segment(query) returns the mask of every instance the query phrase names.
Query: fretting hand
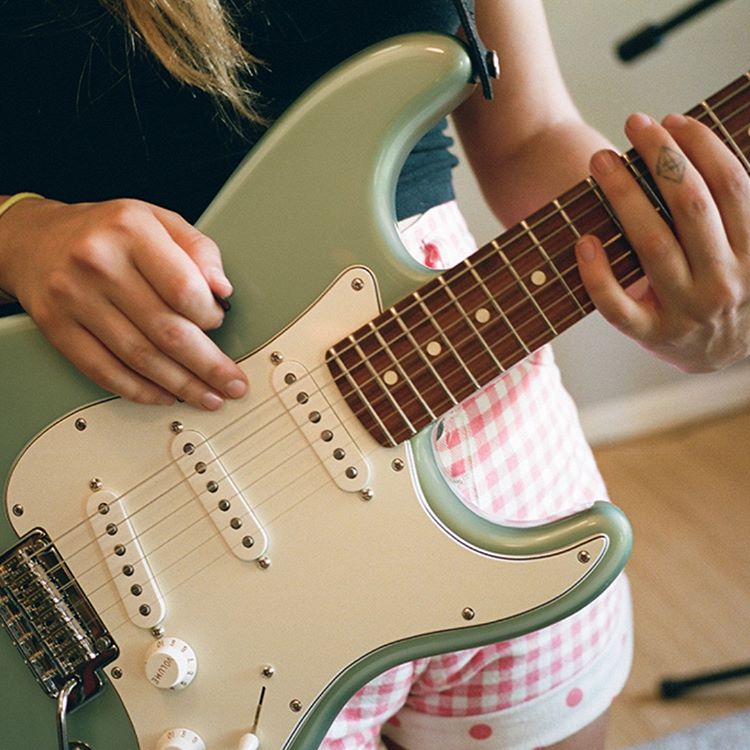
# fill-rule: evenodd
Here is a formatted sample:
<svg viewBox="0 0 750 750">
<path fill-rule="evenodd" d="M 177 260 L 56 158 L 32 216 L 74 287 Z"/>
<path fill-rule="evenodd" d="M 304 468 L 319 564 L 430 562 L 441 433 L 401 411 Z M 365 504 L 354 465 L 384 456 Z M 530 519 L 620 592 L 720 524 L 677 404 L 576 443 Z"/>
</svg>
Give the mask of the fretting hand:
<svg viewBox="0 0 750 750">
<path fill-rule="evenodd" d="M 750 354 L 750 177 L 738 158 L 708 128 L 694 119 L 672 114 L 660 124 L 640 113 L 629 117 L 625 132 L 650 170 L 674 220 L 674 233 L 654 209 L 632 175 L 614 152 L 598 151 L 591 161 L 591 171 L 610 202 L 645 271 L 647 277 L 626 292 L 615 279 L 600 241 L 588 235 L 579 241 L 577 249 L 580 273 L 589 295 L 605 319 L 659 357 L 688 372 L 713 371 L 732 364 Z"/>
</svg>

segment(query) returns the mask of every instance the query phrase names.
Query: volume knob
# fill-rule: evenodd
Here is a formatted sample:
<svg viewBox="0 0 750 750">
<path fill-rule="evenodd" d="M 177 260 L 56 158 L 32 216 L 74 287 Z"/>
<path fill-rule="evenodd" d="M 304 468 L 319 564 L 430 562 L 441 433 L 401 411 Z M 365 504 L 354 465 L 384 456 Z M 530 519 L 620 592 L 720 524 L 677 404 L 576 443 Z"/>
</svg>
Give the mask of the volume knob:
<svg viewBox="0 0 750 750">
<path fill-rule="evenodd" d="M 198 734 L 188 729 L 181 728 L 167 730 L 158 740 L 155 750 L 206 750 L 206 745 Z"/>
<path fill-rule="evenodd" d="M 160 639 L 153 644 L 146 656 L 145 669 L 147 678 L 156 688 L 179 690 L 184 688 L 191 683 L 197 673 L 197 658 L 192 648 L 181 639 L 169 637 Z"/>
</svg>

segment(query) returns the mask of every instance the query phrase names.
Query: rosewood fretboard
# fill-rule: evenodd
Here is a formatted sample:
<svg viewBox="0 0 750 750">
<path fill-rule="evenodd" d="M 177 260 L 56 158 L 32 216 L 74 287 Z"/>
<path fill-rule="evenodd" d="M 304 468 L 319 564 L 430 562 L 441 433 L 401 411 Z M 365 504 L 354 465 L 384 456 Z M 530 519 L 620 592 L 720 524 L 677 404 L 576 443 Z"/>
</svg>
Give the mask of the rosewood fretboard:
<svg viewBox="0 0 750 750">
<path fill-rule="evenodd" d="M 587 179 L 474 253 L 462 263 L 435 278 L 329 349 L 325 360 L 345 400 L 368 431 L 381 445 L 393 446 L 410 437 L 477 390 L 584 317 L 594 309 L 579 277 L 574 254 L 575 241 L 583 234 L 593 233 L 603 241 L 617 279 L 626 286 L 644 274 L 611 209 L 592 178 Z M 750 173 L 750 72 L 686 113 L 708 125 L 731 149 Z M 658 211 L 667 214 L 652 180 L 636 151 L 631 150 L 622 157 Z"/>
</svg>

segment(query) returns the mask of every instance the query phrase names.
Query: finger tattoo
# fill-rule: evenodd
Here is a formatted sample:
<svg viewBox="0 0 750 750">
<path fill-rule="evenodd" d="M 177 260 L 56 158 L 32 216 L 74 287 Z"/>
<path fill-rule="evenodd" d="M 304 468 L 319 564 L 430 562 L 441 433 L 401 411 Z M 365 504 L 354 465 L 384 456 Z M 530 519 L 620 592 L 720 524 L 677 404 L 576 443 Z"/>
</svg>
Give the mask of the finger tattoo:
<svg viewBox="0 0 750 750">
<path fill-rule="evenodd" d="M 676 183 L 681 183 L 684 177 L 686 165 L 686 159 L 678 152 L 665 145 L 660 148 L 656 166 L 656 174 L 661 177 Z"/>
</svg>

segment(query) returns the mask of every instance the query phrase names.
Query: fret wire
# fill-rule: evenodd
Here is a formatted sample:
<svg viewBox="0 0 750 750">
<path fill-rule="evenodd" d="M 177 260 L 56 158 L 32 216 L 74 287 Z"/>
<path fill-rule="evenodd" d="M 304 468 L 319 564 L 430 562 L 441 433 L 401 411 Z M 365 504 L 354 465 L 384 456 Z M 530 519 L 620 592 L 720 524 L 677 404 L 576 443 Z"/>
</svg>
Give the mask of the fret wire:
<svg viewBox="0 0 750 750">
<path fill-rule="evenodd" d="M 702 106 L 708 115 L 729 142 L 732 149 L 742 163 L 746 170 L 750 173 L 750 163 L 736 143 L 734 139 L 728 133 L 723 123 L 706 101 L 702 101 L 699 106 Z"/>
<path fill-rule="evenodd" d="M 550 266 L 567 293 L 573 300 L 575 305 L 583 312 L 584 312 L 582 307 L 565 280 L 562 276 L 541 242 L 524 219 L 521 223 L 526 229 L 528 234 L 531 238 L 537 248 L 543 256 L 547 264 Z"/>
<path fill-rule="evenodd" d="M 440 384 L 453 405 L 457 405 L 459 402 L 448 387 L 428 358 L 426 357 L 422 348 L 418 343 L 411 332 L 395 309 L 392 306 L 389 311 L 397 322 L 409 342 L 418 353 L 433 376 Z"/>
<path fill-rule="evenodd" d="M 402 376 L 410 388 L 416 395 L 423 408 L 431 418 L 431 421 L 435 421 L 436 417 L 429 405 L 424 401 L 411 379 L 402 366 L 400 362 L 393 353 L 390 347 L 385 340 L 378 329 L 374 325 L 372 320 L 368 322 L 370 328 L 395 366 L 400 371 Z"/>
<path fill-rule="evenodd" d="M 518 342 L 527 354 L 531 353 L 523 339 L 518 333 L 503 309 L 497 300 L 492 294 L 481 277 L 476 270 L 476 268 L 469 258 L 463 260 L 464 265 L 469 271 L 482 289 L 488 299 L 498 312 L 502 319 Z"/>
<path fill-rule="evenodd" d="M 577 195 L 565 205 L 571 205 L 576 200 L 585 196 L 587 192 L 592 193 L 596 196 L 607 211 L 610 217 L 617 226 L 620 226 L 616 216 L 613 215 L 607 202 L 596 185 L 590 177 L 585 181 L 589 186 L 589 190 L 581 193 Z M 633 269 L 619 280 L 623 283 L 627 280 L 635 275 L 642 275 L 641 269 Z M 620 233 L 603 244 L 607 247 L 614 242 L 623 238 L 623 234 L 621 231 Z M 464 370 L 468 372 L 472 380 L 476 382 L 475 380 L 466 366 L 466 364 L 461 361 L 460 357 L 456 357 L 461 363 Z M 564 210 L 562 205 L 558 199 L 553 203 L 557 207 L 558 211 L 562 208 Z M 633 251 L 629 249 L 620 259 L 629 255 L 633 255 Z M 747 108 L 748 105 L 743 105 L 740 109 L 736 110 L 734 114 Z M 584 285 L 579 285 L 576 290 L 582 289 Z M 582 215 L 591 211 L 593 209 L 587 209 Z M 424 309 L 425 307 L 424 303 L 420 302 L 420 306 Z M 574 226 L 573 227 L 574 232 L 580 236 Z M 469 269 L 474 275 L 476 275 L 476 271 Z M 572 265 L 570 270 L 575 269 L 576 265 Z M 612 264 L 616 263 L 619 259 L 612 261 Z M 416 299 L 420 295 L 413 295 Z M 737 132 L 743 132 L 744 128 Z M 557 229 L 553 234 L 561 230 Z M 493 244 L 497 246 L 496 240 Z M 517 237 L 521 235 L 523 233 L 519 233 Z M 566 219 L 571 218 L 566 216 Z M 431 312 L 429 317 L 432 317 Z M 455 352 L 456 351 L 451 347 L 450 347 Z M 580 216 L 576 218 L 580 219 Z M 572 221 L 570 223 L 572 226 Z M 485 291 L 486 293 L 486 286 Z"/>
<path fill-rule="evenodd" d="M 398 445 L 392 434 L 382 421 L 378 413 L 353 378 L 348 368 L 344 364 L 340 355 L 335 351 L 335 345 L 328 350 L 332 353 L 340 368 L 350 385 L 375 421 L 386 437 L 393 445 Z M 353 410 L 356 416 L 357 411 Z"/>
<path fill-rule="evenodd" d="M 598 199 L 607 211 L 611 219 L 617 226 L 621 228 L 618 219 L 612 212 L 606 200 L 593 180 L 589 177 L 580 184 L 588 184 L 589 189 L 577 195 L 565 205 L 571 205 L 573 201 L 585 196 L 587 193 L 593 193 Z M 748 105 L 743 105 L 740 109 L 736 110 L 735 114 L 747 108 Z M 540 223 L 550 216 L 550 214 L 541 219 L 538 223 Z M 519 237 L 524 233 L 520 232 L 515 237 Z M 497 246 L 497 241 L 493 241 L 492 245 Z M 472 380 L 476 382 L 472 375 L 469 373 Z M 560 202 L 558 200 L 556 205 L 561 206 Z M 516 238 L 512 238 L 506 242 L 509 242 Z M 552 234 L 562 230 L 558 229 Z M 728 100 L 733 97 L 731 96 L 726 98 Z M 465 365 L 462 362 L 462 366 L 466 369 Z M 592 209 L 588 209 L 585 213 L 587 213 Z M 738 96 L 736 92 L 733 96 Z M 420 303 L 422 306 L 424 309 L 424 304 Z"/>
<path fill-rule="evenodd" d="M 480 340 L 482 345 L 486 350 L 500 372 L 504 372 L 504 367 L 497 359 L 494 353 L 478 329 L 477 329 L 472 320 L 467 314 L 463 306 L 461 305 L 449 284 L 447 284 L 442 276 L 438 276 L 437 280 L 441 285 L 453 302 L 454 306 L 458 308 L 463 318 L 468 324 L 474 332 L 476 338 Z"/>
<path fill-rule="evenodd" d="M 543 311 L 532 294 L 528 289 L 503 250 L 493 241 L 493 243 L 499 255 L 518 283 L 522 288 L 524 292 L 547 325 L 556 335 L 558 333 Z"/>
<path fill-rule="evenodd" d="M 605 209 L 613 222 L 619 229 L 623 235 L 624 231 L 617 217 L 612 210 L 606 198 L 602 193 L 595 181 L 589 176 L 588 178 L 572 188 L 572 190 L 579 186 L 588 185 L 588 189 L 575 196 L 565 205 L 569 206 L 577 200 L 584 197 L 588 194 L 594 194 Z M 545 221 L 554 215 L 555 211 L 551 211 L 536 222 L 533 226 L 538 226 Z M 505 240 L 506 245 L 522 237 L 525 232 L 521 231 L 515 235 Z M 748 108 L 750 104 L 746 104 L 732 113 L 734 115 Z M 724 103 L 739 95 L 742 92 L 736 92 L 728 97 L 722 102 Z M 472 257 L 486 248 L 491 245 L 487 245 L 473 253 Z M 553 236 L 563 229 L 560 228 L 551 233 L 548 237 Z M 558 200 L 549 205 L 562 205 Z M 638 177 L 643 178 L 643 174 L 638 171 Z M 584 213 L 588 213 L 597 207 L 593 207 Z M 489 244 L 498 244 L 496 240 Z M 633 169 L 638 169 L 634 163 Z"/>
<path fill-rule="evenodd" d="M 643 273 L 639 267 L 630 271 L 619 279 L 624 283 L 634 276 L 637 278 Z M 624 259 L 632 256 L 632 250 L 628 250 L 612 260 L 612 265 L 615 266 Z M 539 334 L 532 339 L 537 342 L 541 337 L 540 346 L 549 341 L 549 336 L 544 334 Z M 617 235 L 604 243 L 606 247 L 619 240 L 625 238 L 621 235 Z M 572 313 L 562 320 L 567 323 L 575 314 Z M 578 291 L 584 288 L 582 282 L 579 286 L 575 287 L 574 291 Z M 567 272 L 577 267 L 575 263 L 563 272 Z M 592 310 L 595 309 L 592 302 L 588 300 Z M 575 315 L 574 323 L 578 320 L 577 313 Z M 527 354 L 531 351 L 527 347 Z M 516 361 L 522 359 L 520 355 Z"/>
<path fill-rule="evenodd" d="M 384 393 L 409 429 L 414 433 L 416 432 L 413 425 L 403 411 L 400 406 L 382 380 L 382 379 L 372 365 L 369 359 L 351 334 L 348 338 L 354 345 L 355 350 L 373 377 L 370 383 L 375 383 L 379 386 L 382 393 Z"/>
<path fill-rule="evenodd" d="M 648 170 L 644 173 L 640 172 L 634 163 L 629 153 L 624 153 L 623 158 L 626 165 L 633 175 L 641 188 L 650 199 L 656 210 L 660 212 L 669 225 L 673 228 L 673 223 L 671 213 L 658 192 L 654 188 L 649 181 L 650 173 Z"/>
<path fill-rule="evenodd" d="M 445 335 L 441 327 L 437 323 L 432 313 L 417 290 L 410 295 L 414 297 L 422 310 L 426 315 L 427 319 L 431 321 L 433 326 L 453 354 L 457 361 L 472 383 L 477 389 L 481 387 L 466 364 L 458 353 L 449 339 Z"/>
</svg>

